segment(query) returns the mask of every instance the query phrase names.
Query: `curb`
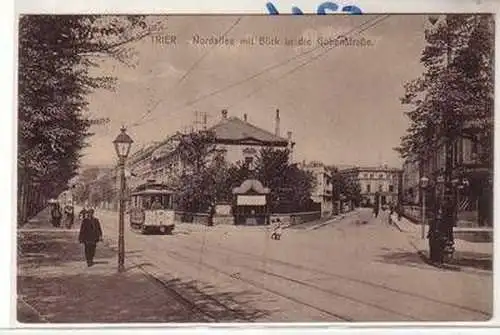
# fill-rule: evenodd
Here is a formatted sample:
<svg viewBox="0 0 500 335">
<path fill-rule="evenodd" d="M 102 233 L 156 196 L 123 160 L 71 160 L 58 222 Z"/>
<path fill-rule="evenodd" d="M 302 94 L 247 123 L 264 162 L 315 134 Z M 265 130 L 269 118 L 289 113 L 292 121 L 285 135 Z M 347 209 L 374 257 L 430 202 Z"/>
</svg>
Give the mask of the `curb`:
<svg viewBox="0 0 500 335">
<path fill-rule="evenodd" d="M 401 232 L 407 232 L 403 229 L 402 229 L 398 221 L 394 219 L 393 218 L 392 216 L 390 219 L 391 225 L 393 225 Z"/>
</svg>

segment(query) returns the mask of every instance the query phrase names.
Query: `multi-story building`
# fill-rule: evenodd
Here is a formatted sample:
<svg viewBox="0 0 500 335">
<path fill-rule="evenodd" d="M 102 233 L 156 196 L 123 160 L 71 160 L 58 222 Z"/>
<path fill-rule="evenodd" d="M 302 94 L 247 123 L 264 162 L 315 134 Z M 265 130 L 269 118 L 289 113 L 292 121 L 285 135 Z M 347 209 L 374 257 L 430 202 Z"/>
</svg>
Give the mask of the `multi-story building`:
<svg viewBox="0 0 500 335">
<path fill-rule="evenodd" d="M 481 151 L 480 132 L 471 125 L 464 128 L 460 136 L 455 137 L 452 146 L 452 168 L 451 175 L 457 200 L 456 204 L 457 218 L 459 225 L 493 225 L 493 187 L 492 183 L 493 169 L 486 156 Z M 427 159 L 423 159 L 415 163 L 411 163 L 413 171 L 418 169 L 418 174 L 412 173 L 406 173 L 404 184 L 404 190 L 418 189 L 419 179 L 424 176 L 430 179 L 431 185 L 435 184 L 439 178 L 444 179 L 445 167 L 445 144 L 443 140 Z M 439 195 L 428 193 L 427 201 L 431 201 L 431 196 L 435 197 Z M 425 192 L 432 192 L 437 190 L 433 187 Z"/>
<path fill-rule="evenodd" d="M 303 163 L 298 165 L 302 169 L 311 172 L 315 180 L 315 186 L 311 194 L 311 199 L 316 203 L 321 204 L 321 217 L 327 217 L 333 214 L 333 190 L 332 175 L 326 168 L 323 164 L 319 163 L 312 162 L 308 164 Z"/>
<path fill-rule="evenodd" d="M 342 170 L 339 172 L 347 178 L 359 183 L 361 192 L 362 205 L 370 205 L 374 203 L 377 193 L 380 197 L 380 204 L 397 203 L 400 190 L 402 171 L 402 169 L 392 168 L 385 166 L 380 167 L 356 167 Z"/>
<path fill-rule="evenodd" d="M 243 162 L 251 166 L 260 149 L 264 147 L 269 147 L 281 149 L 289 149 L 292 153 L 294 145 L 292 139 L 292 132 L 287 132 L 287 138 L 280 137 L 280 115 L 277 109 L 275 119 L 275 132 L 272 133 L 248 122 L 246 113 L 242 119 L 235 117 L 228 117 L 228 110 L 222 110 L 220 122 L 204 130 L 213 133 L 216 147 L 222 157 L 229 163 Z M 175 183 L 176 179 L 184 168 L 179 158 L 178 145 L 182 133 L 176 133 L 163 141 L 155 143 L 135 153 L 129 158 L 128 170 L 131 171 L 128 183 L 131 189 L 150 180 L 168 184 Z"/>
</svg>

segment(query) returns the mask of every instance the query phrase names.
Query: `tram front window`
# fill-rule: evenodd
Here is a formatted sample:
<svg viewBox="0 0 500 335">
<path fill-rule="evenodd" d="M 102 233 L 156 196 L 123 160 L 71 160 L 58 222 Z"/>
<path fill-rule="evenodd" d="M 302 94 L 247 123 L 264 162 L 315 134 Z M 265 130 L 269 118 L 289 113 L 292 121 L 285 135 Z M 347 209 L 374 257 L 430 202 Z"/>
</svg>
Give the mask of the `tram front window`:
<svg viewBox="0 0 500 335">
<path fill-rule="evenodd" d="M 154 198 L 152 203 L 151 206 L 151 210 L 156 210 L 163 209 L 163 206 L 159 198 Z"/>
</svg>

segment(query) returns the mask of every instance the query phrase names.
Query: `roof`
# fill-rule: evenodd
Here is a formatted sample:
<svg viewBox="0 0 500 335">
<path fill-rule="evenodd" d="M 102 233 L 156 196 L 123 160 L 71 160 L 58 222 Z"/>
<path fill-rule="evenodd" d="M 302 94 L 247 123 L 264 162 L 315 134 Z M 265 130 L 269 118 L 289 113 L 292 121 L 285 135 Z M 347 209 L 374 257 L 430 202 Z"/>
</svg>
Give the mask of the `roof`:
<svg viewBox="0 0 500 335">
<path fill-rule="evenodd" d="M 174 191 L 166 190 L 159 190 L 151 189 L 147 189 L 145 190 L 133 192 L 131 194 L 132 196 L 143 195 L 159 195 L 172 194 L 173 192 Z"/>
<path fill-rule="evenodd" d="M 217 142 L 222 143 L 256 142 L 259 142 L 264 144 L 280 146 L 288 146 L 288 140 L 282 137 L 277 136 L 270 132 L 242 120 L 236 117 L 230 117 L 223 120 L 217 124 L 211 127 L 208 131 L 214 132 L 215 136 Z"/>
<path fill-rule="evenodd" d="M 356 167 L 345 169 L 340 170 L 341 173 L 358 172 L 362 171 L 365 172 L 400 172 L 404 171 L 400 168 L 388 167 L 381 166 L 377 167 Z"/>
</svg>

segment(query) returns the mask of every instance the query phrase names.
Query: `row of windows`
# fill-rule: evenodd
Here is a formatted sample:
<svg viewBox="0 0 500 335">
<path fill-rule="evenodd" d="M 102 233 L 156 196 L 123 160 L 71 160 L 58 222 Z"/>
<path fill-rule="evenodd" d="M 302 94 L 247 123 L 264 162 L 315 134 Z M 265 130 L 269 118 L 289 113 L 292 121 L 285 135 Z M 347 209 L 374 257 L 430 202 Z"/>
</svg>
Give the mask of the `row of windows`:
<svg viewBox="0 0 500 335">
<path fill-rule="evenodd" d="M 375 173 L 363 173 L 362 176 L 362 178 L 366 178 L 373 179 L 375 178 L 382 179 L 386 178 L 386 175 L 382 173 L 378 174 L 378 175 Z M 387 178 L 391 179 L 395 177 L 391 175 L 389 175 L 388 174 Z"/>
<path fill-rule="evenodd" d="M 369 183 L 367 186 L 366 184 L 366 189 L 367 193 L 371 193 L 372 191 L 371 186 Z M 394 185 L 389 185 L 388 188 L 388 192 L 394 192 Z M 380 192 L 384 192 L 383 185 L 379 185 L 378 191 Z"/>
</svg>

